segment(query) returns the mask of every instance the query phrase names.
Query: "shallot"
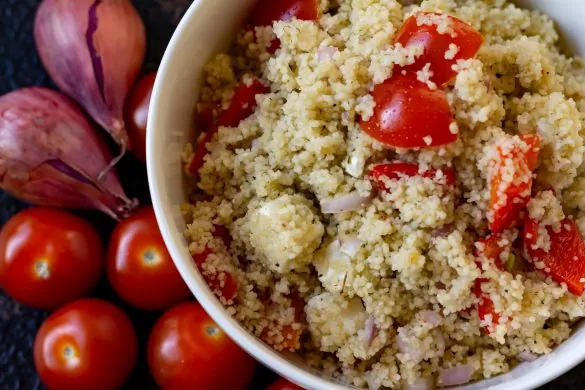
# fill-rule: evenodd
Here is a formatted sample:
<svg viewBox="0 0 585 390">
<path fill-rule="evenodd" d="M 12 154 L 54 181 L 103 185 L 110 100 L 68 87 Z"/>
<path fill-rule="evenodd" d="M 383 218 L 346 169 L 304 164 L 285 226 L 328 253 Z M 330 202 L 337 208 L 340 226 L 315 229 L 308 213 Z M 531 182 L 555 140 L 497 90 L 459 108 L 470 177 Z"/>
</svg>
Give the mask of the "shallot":
<svg viewBox="0 0 585 390">
<path fill-rule="evenodd" d="M 465 364 L 457 366 L 440 370 L 438 380 L 440 385 L 444 387 L 449 386 L 453 386 L 465 384 L 471 381 L 475 369 L 472 364 Z"/>
<path fill-rule="evenodd" d="M 529 351 L 523 351 L 518 354 L 518 359 L 524 362 L 532 362 L 538 359 L 538 355 L 535 354 Z"/>
<path fill-rule="evenodd" d="M 433 377 L 424 377 L 422 378 L 418 378 L 415 382 L 411 383 L 405 382 L 404 386 L 401 388 L 404 390 L 431 390 L 435 389 L 435 381 Z"/>
<path fill-rule="evenodd" d="M 121 155 L 111 165 L 116 163 L 130 145 L 124 121 L 123 111 L 126 98 L 141 69 L 145 56 L 146 42 L 144 25 L 138 13 L 129 0 L 44 0 L 37 12 L 34 30 L 36 46 L 44 66 L 58 87 L 85 108 L 95 121 L 106 129 L 121 147 Z"/>
<path fill-rule="evenodd" d="M 97 178 L 111 160 L 111 155 L 104 141 L 88 122 L 75 104 L 63 95 L 44 88 L 27 88 L 0 97 L 0 187 L 22 200 L 40 205 L 69 208 L 91 208 L 100 210 L 116 219 L 122 218 L 136 206 L 136 202 L 127 198 L 114 170 L 109 170 L 98 182 Z"/>
<path fill-rule="evenodd" d="M 335 198 L 321 201 L 321 211 L 325 214 L 334 214 L 358 210 L 364 205 L 370 202 L 373 196 L 363 196 L 357 193 L 358 192 L 354 192 L 349 194 L 341 195 Z"/>
</svg>

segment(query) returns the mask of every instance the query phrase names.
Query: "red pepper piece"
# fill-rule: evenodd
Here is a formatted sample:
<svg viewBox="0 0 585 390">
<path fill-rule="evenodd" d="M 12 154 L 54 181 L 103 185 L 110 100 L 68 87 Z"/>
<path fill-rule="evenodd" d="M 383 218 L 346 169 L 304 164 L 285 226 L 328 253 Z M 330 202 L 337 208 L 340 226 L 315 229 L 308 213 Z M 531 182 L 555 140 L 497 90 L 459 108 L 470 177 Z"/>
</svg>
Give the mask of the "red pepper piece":
<svg viewBox="0 0 585 390">
<path fill-rule="evenodd" d="M 552 279 L 558 283 L 565 283 L 571 293 L 581 296 L 585 290 L 585 244 L 576 224 L 572 219 L 567 218 L 561 222 L 561 227 L 560 231 L 556 232 L 549 225 L 546 229 L 550 238 L 550 248 L 548 252 L 539 248 L 535 249 L 536 245 L 539 240 L 539 223 L 526 217 L 524 226 L 523 241 L 525 251 L 530 261 L 534 264 L 536 269 L 540 269 L 546 274 L 550 275 Z"/>
</svg>

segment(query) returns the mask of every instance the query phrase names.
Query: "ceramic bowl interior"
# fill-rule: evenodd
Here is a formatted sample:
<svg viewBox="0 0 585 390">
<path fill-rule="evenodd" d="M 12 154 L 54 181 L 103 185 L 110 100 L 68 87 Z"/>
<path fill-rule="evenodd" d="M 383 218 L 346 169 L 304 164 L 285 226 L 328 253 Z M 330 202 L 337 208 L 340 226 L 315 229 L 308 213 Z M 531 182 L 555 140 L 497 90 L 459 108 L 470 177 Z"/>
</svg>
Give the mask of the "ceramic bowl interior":
<svg viewBox="0 0 585 390">
<path fill-rule="evenodd" d="M 186 201 L 187 185 L 182 172 L 181 154 L 185 143 L 194 140 L 197 130 L 194 123 L 194 112 L 202 80 L 202 70 L 204 65 L 213 55 L 226 49 L 255 1 L 251 0 L 195 0 L 179 25 L 166 52 L 159 70 L 149 116 L 147 151 L 149 182 L 155 212 L 166 244 L 182 276 L 198 300 L 219 325 L 243 348 L 266 366 L 308 389 L 331 390 L 352 388 L 336 382 L 304 366 L 302 360 L 293 354 L 279 354 L 249 333 L 227 314 L 220 303 L 211 292 L 193 264 L 187 248 L 187 243 L 182 233 L 185 225 L 180 210 L 180 205 Z M 530 363 L 524 363 L 505 375 L 460 387 L 469 390 L 488 388 L 506 390 L 533 389 L 564 373 L 585 359 L 585 329 L 577 326 L 572 337 L 550 354 Z M 524 6 L 541 10 L 550 14 L 556 22 L 569 47 L 577 53 L 585 54 L 585 1 L 577 0 L 558 1 L 544 0 L 526 0 L 517 2 Z"/>
</svg>

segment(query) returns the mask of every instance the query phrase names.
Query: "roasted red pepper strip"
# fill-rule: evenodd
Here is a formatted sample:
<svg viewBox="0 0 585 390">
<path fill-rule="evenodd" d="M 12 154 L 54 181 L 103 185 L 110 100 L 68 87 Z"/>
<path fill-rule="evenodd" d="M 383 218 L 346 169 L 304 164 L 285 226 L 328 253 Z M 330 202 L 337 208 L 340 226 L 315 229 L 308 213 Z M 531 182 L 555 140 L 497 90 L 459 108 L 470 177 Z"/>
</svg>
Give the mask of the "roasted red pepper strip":
<svg viewBox="0 0 585 390">
<path fill-rule="evenodd" d="M 404 176 L 412 177 L 417 176 L 434 179 L 438 171 L 430 169 L 421 173 L 419 171 L 419 166 L 415 164 L 402 162 L 393 162 L 391 163 L 387 163 L 379 164 L 373 167 L 370 174 L 380 189 L 387 190 L 383 180 L 384 176 L 391 180 L 397 180 Z M 445 178 L 446 184 L 452 186 L 456 184 L 456 175 L 454 169 L 446 167 L 441 169 Z"/>
<path fill-rule="evenodd" d="M 220 113 L 216 124 L 210 127 L 197 144 L 194 156 L 188 169 L 192 175 L 197 175 L 199 169 L 203 166 L 204 158 L 208 151 L 206 144 L 210 142 L 215 134 L 221 126 L 230 127 L 237 127 L 241 121 L 253 114 L 257 106 L 256 100 L 256 96 L 270 92 L 269 87 L 265 86 L 259 79 L 245 76 L 244 80 L 237 86 L 228 108 Z"/>
<path fill-rule="evenodd" d="M 489 169 L 493 171 L 490 180 L 490 208 L 488 214 L 489 225 L 490 231 L 496 233 L 515 226 L 521 214 L 530 198 L 533 180 L 532 176 L 537 164 L 540 147 L 540 136 L 532 134 L 506 139 L 503 144 L 497 145 L 497 158 Z"/>
<path fill-rule="evenodd" d="M 457 18 L 437 13 L 420 12 L 408 18 L 398 33 L 395 43 L 399 43 L 404 47 L 416 45 L 422 45 L 425 51 L 413 64 L 402 68 L 408 71 L 415 72 L 421 70 L 426 64 L 430 64 L 430 69 L 433 73 L 431 80 L 440 86 L 452 80 L 458 73 L 451 68 L 460 60 L 474 58 L 484 42 L 483 36 L 473 28 Z M 442 31 L 443 24 L 447 27 Z"/>
<path fill-rule="evenodd" d="M 523 239 L 524 249 L 529 261 L 538 269 L 548 275 L 558 283 L 565 283 L 571 293 L 581 296 L 585 290 L 585 244 L 576 224 L 572 219 L 567 218 L 561 222 L 561 229 L 556 233 L 551 226 L 546 227 L 550 240 L 550 248 L 548 251 L 535 247 L 539 241 L 539 225 L 537 221 L 525 217 Z"/>
<path fill-rule="evenodd" d="M 504 271 L 504 268 L 501 256 L 504 251 L 510 249 L 511 244 L 503 246 L 499 245 L 503 238 L 500 234 L 493 234 L 480 240 L 479 245 L 480 249 L 476 250 L 476 263 L 481 270 L 485 261 L 492 262 L 499 270 Z M 484 329 L 489 333 L 493 332 L 495 327 L 499 324 L 501 316 L 495 311 L 494 304 L 488 294 L 482 291 L 482 285 L 488 281 L 486 278 L 478 278 L 475 282 L 473 292 L 479 299 L 477 306 L 478 315 L 481 321 L 485 323 L 490 315 L 489 324 L 484 325 Z"/>
</svg>

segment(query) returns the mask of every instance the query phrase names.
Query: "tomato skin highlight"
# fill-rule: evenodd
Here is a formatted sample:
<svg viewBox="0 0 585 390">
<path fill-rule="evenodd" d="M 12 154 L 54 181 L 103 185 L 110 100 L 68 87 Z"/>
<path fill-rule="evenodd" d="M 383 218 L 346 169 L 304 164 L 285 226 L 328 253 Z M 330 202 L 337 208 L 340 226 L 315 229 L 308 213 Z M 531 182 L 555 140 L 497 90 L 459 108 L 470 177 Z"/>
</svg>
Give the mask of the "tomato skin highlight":
<svg viewBox="0 0 585 390">
<path fill-rule="evenodd" d="M 166 247 L 157 223 L 153 208 L 150 206 L 136 211 L 129 217 L 118 224 L 113 233 L 109 244 L 106 264 L 108 280 L 113 288 L 124 301 L 142 310 L 154 311 L 167 309 L 178 303 L 188 300 L 191 296 L 191 292 L 179 274 Z"/>
<path fill-rule="evenodd" d="M 459 135 L 451 133 L 450 126 L 454 121 L 445 92 L 438 90 L 430 90 L 427 85 L 417 80 L 416 75 L 399 73 L 382 83 L 375 86 L 372 95 L 376 104 L 373 115 L 368 121 L 360 120 L 360 125 L 363 131 L 374 139 L 389 147 L 400 148 L 427 148 L 447 145 L 456 141 Z"/>
<path fill-rule="evenodd" d="M 409 72 L 415 72 L 421 70 L 427 63 L 431 64 L 430 69 L 433 73 L 431 80 L 439 86 L 443 85 L 453 79 L 458 73 L 451 68 L 459 61 L 474 58 L 483 44 L 484 38 L 480 33 L 464 22 L 452 16 L 447 16 L 456 36 L 438 33 L 437 25 L 418 25 L 417 20 L 418 15 L 432 15 L 438 16 L 442 14 L 423 12 L 409 17 L 398 32 L 395 42 L 405 47 L 420 45 L 424 46 L 424 53 L 412 64 L 401 68 Z M 450 50 L 450 45 L 455 45 L 458 49 L 452 59 L 446 59 L 444 54 Z"/>
<path fill-rule="evenodd" d="M 303 388 L 289 381 L 284 378 L 279 378 L 279 379 L 270 385 L 266 390 L 303 390 Z"/>
<path fill-rule="evenodd" d="M 192 389 L 221 390 L 225 389 L 244 390 L 251 383 L 256 365 L 255 360 L 244 351 L 228 337 L 207 314 L 199 304 L 194 302 L 188 302 L 175 307 L 166 312 L 156 323 L 151 332 L 148 342 L 148 363 L 152 374 L 158 384 L 162 388 L 172 390 Z"/>
<path fill-rule="evenodd" d="M 522 135 L 518 138 L 529 148 L 525 151 L 519 145 L 515 145 L 511 150 L 504 151 L 499 145 L 498 148 L 499 161 L 500 165 L 495 167 L 495 171 L 490 180 L 490 207 L 489 230 L 495 233 L 514 227 L 519 220 L 520 215 L 525 208 L 529 200 L 533 181 L 532 176 L 533 172 L 537 165 L 538 155 L 540 148 L 540 137 L 534 133 L 529 135 Z M 514 182 L 509 184 L 502 190 L 502 177 L 511 174 L 514 178 Z M 501 204 L 500 193 L 504 194 L 506 198 L 505 203 Z M 505 171 L 513 167 L 514 172 L 510 173 Z M 518 177 L 520 179 L 525 178 L 520 183 L 516 183 Z"/>
<path fill-rule="evenodd" d="M 533 246 L 538 242 L 539 234 L 539 229 L 538 222 L 527 217 L 524 221 L 523 243 L 525 252 L 532 263 L 542 262 L 545 267 L 542 271 L 558 283 L 565 283 L 569 291 L 573 294 L 579 296 L 583 295 L 585 288 L 585 267 L 585 243 L 574 220 L 567 218 L 561 222 L 561 228 L 559 232 L 555 232 L 550 225 L 547 229 L 550 239 L 550 249 L 547 253 L 542 249 L 533 249 Z"/>
<path fill-rule="evenodd" d="M 43 383 L 50 389 L 82 389 L 91 384 L 91 388 L 104 389 L 117 389 L 124 383 L 136 364 L 138 351 L 138 342 L 133 325 L 123 311 L 108 302 L 96 299 L 82 299 L 67 305 L 50 315 L 40 328 L 35 339 L 34 352 L 35 367 Z"/>
<path fill-rule="evenodd" d="M 146 140 L 147 122 L 151 98 L 156 76 L 156 72 L 151 72 L 141 78 L 136 84 L 129 97 L 125 106 L 125 122 L 130 140 L 130 149 L 141 161 L 146 162 Z"/>
<path fill-rule="evenodd" d="M 271 0 L 260 0 L 250 14 L 247 25 L 250 29 L 259 26 L 271 26 L 276 21 L 289 21 L 294 17 L 300 20 L 317 20 L 319 15 L 317 0 L 281 0 L 277 1 Z"/>
<path fill-rule="evenodd" d="M 97 231 L 86 221 L 76 216 L 60 210 L 44 208 L 31 208 L 18 213 L 4 225 L 0 234 L 0 286 L 14 299 L 28 306 L 41 309 L 55 309 L 91 292 L 99 280 L 102 273 L 104 263 L 102 242 Z"/>
<path fill-rule="evenodd" d="M 237 127 L 241 121 L 253 114 L 257 106 L 256 99 L 256 95 L 269 93 L 270 89 L 262 83 L 259 79 L 253 77 L 249 80 L 243 80 L 236 88 L 228 108 L 219 114 L 218 121 L 207 130 L 197 144 L 193 158 L 189 166 L 189 172 L 193 175 L 197 175 L 197 173 L 204 163 L 204 158 L 208 152 L 206 144 L 210 142 L 215 134 L 219 129 L 219 127 Z"/>
<path fill-rule="evenodd" d="M 387 190 L 382 178 L 386 177 L 391 180 L 398 180 L 404 176 L 410 177 L 419 176 L 434 179 L 436 175 L 437 171 L 432 169 L 422 172 L 421 173 L 418 165 L 410 163 L 396 162 L 388 163 L 378 164 L 373 167 L 370 173 L 370 175 L 376 183 L 379 189 L 383 190 Z M 452 186 L 456 184 L 456 176 L 455 171 L 451 168 L 446 167 L 441 169 L 445 178 L 445 184 Z"/>
</svg>

